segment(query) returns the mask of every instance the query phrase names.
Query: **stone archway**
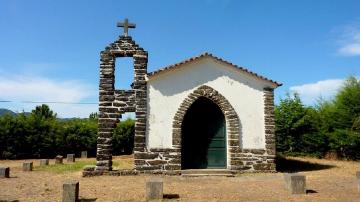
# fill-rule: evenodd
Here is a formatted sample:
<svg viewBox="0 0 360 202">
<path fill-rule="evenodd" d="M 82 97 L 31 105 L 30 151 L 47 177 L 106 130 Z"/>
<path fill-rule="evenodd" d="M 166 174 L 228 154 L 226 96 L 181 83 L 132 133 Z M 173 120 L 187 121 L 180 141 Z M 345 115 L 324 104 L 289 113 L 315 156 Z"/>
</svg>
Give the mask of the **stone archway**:
<svg viewBox="0 0 360 202">
<path fill-rule="evenodd" d="M 185 115 L 182 125 L 181 165 L 181 169 L 222 169 L 227 168 L 227 156 L 226 127 L 225 117 L 218 105 L 213 102 L 208 98 L 201 96 L 190 106 Z"/>
<path fill-rule="evenodd" d="M 194 102 L 200 97 L 204 97 L 210 100 L 216 104 L 221 110 L 225 117 L 226 125 L 226 133 L 227 145 L 228 161 L 227 165 L 230 166 L 230 170 L 234 165 L 235 167 L 237 161 L 232 154 L 235 154 L 241 152 L 240 143 L 240 133 L 241 131 L 240 120 L 237 114 L 234 109 L 226 98 L 217 91 L 209 86 L 203 85 L 198 88 L 188 95 L 188 97 L 183 101 L 174 117 L 173 124 L 173 131 L 172 138 L 173 147 L 178 150 L 177 155 L 178 155 L 179 167 L 181 167 L 181 153 L 182 125 L 185 115 L 187 111 Z"/>
</svg>

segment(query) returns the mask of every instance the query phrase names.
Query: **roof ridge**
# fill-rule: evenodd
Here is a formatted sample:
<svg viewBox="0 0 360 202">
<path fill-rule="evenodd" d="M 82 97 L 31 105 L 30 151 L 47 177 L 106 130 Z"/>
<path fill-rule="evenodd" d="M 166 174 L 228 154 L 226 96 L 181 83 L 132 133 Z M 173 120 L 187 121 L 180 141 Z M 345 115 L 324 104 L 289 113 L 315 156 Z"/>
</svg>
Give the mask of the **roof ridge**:
<svg viewBox="0 0 360 202">
<path fill-rule="evenodd" d="M 212 54 L 208 52 L 204 52 L 196 56 L 191 57 L 174 64 L 170 65 L 164 67 L 154 71 L 147 74 L 149 76 L 153 76 L 165 71 L 179 67 L 179 66 L 196 60 L 207 56 L 218 61 L 229 65 L 244 72 L 261 79 L 272 83 L 278 86 L 280 86 L 283 84 L 260 75 L 243 67 L 237 65 L 223 59 Z"/>
</svg>

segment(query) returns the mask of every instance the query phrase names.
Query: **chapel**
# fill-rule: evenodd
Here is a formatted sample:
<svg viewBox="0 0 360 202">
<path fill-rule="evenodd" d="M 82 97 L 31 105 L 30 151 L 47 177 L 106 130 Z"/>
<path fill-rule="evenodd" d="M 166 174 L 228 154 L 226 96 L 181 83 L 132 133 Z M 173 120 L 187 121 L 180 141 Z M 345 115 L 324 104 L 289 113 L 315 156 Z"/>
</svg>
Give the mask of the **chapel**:
<svg viewBox="0 0 360 202">
<path fill-rule="evenodd" d="M 124 28 L 124 33 L 115 41 L 106 47 L 100 54 L 99 115 L 98 129 L 97 162 L 95 171 L 102 172 L 112 171 L 112 133 L 122 114 L 135 111 L 134 163 L 135 170 L 139 172 L 164 173 L 194 169 L 220 169 L 237 171 L 262 172 L 270 172 L 275 170 L 275 153 L 274 90 L 282 84 L 267 78 L 242 67 L 206 52 L 177 63 L 159 69 L 153 72 L 147 72 L 148 53 L 136 43 L 128 33 L 128 28 L 135 28 L 135 24 L 130 23 L 126 20 L 117 26 Z M 124 57 L 133 57 L 134 79 L 130 90 L 115 89 L 115 70 L 122 67 L 115 66 L 115 60 Z"/>
</svg>

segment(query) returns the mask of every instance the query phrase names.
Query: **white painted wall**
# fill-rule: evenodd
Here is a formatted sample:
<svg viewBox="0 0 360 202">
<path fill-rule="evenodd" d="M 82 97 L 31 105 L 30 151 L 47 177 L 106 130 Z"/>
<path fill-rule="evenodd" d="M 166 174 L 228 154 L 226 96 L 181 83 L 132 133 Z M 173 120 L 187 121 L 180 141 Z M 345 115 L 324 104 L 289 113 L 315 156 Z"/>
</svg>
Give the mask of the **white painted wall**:
<svg viewBox="0 0 360 202">
<path fill-rule="evenodd" d="M 172 148 L 172 124 L 174 116 L 182 102 L 189 94 L 202 85 L 207 85 L 213 88 L 223 95 L 230 103 L 238 114 L 241 124 L 241 138 L 242 148 L 265 148 L 264 113 L 263 88 L 272 85 L 267 82 L 239 71 L 228 65 L 219 62 L 211 58 L 203 58 L 184 65 L 181 68 L 165 72 L 150 78 L 148 82 L 148 121 L 146 134 L 147 136 L 147 144 L 148 148 Z"/>
</svg>

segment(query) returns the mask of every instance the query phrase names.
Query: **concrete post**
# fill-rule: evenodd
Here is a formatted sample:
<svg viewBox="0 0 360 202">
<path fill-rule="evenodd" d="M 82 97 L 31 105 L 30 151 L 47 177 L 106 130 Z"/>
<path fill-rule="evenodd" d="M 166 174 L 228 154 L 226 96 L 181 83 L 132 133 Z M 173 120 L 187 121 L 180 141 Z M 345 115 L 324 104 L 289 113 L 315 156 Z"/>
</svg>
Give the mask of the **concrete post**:
<svg viewBox="0 0 360 202">
<path fill-rule="evenodd" d="M 153 178 L 155 179 L 150 179 L 146 184 L 146 201 L 152 200 L 155 199 L 163 199 L 163 180 L 161 179 L 157 179 Z"/>
<path fill-rule="evenodd" d="M 75 154 L 67 154 L 67 162 L 74 163 L 75 161 Z"/>
<path fill-rule="evenodd" d="M 82 151 L 81 154 L 81 158 L 87 158 L 87 151 Z"/>
<path fill-rule="evenodd" d="M 33 162 L 25 162 L 24 161 L 22 170 L 25 171 L 32 171 L 33 169 Z"/>
<path fill-rule="evenodd" d="M 10 170 L 10 168 L 8 167 L 0 167 L 0 178 L 9 178 Z"/>
<path fill-rule="evenodd" d="M 63 156 L 59 155 L 58 154 L 55 158 L 55 164 L 63 164 Z"/>
<path fill-rule="evenodd" d="M 63 187 L 62 202 L 74 202 L 78 201 L 79 193 L 79 183 L 78 181 L 70 180 L 66 180 L 68 181 L 64 182 Z"/>
<path fill-rule="evenodd" d="M 40 166 L 45 166 L 49 165 L 49 159 L 40 159 Z"/>
<path fill-rule="evenodd" d="M 290 173 L 285 173 L 284 176 L 286 190 L 287 189 L 289 190 L 291 194 L 306 194 L 306 177 L 303 175 L 296 174 Z"/>
</svg>

